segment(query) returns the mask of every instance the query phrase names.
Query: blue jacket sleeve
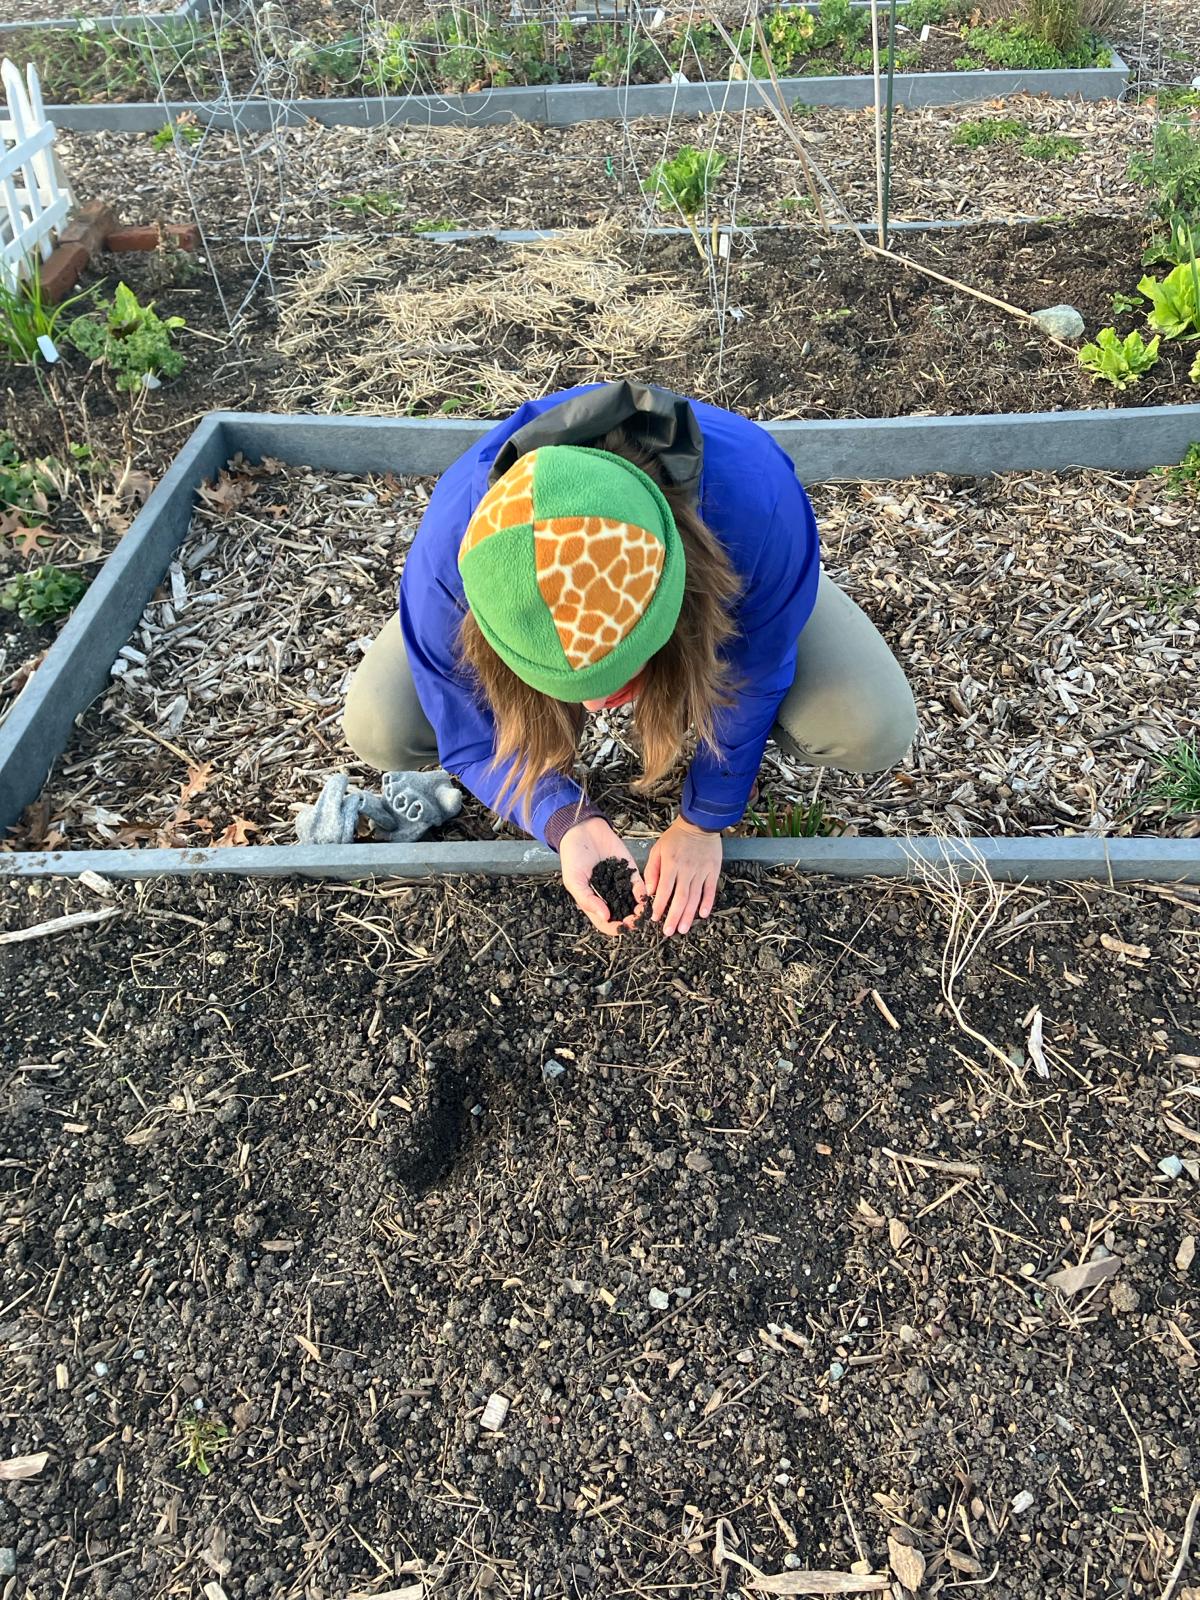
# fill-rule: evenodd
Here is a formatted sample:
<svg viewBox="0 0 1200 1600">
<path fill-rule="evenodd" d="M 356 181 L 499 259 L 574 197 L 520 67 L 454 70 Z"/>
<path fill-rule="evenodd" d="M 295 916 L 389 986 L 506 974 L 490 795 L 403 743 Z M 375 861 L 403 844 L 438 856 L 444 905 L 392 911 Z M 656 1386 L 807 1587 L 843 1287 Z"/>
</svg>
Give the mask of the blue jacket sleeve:
<svg viewBox="0 0 1200 1600">
<path fill-rule="evenodd" d="M 462 615 L 461 605 L 450 591 L 416 562 L 403 576 L 399 604 L 402 633 L 418 697 L 436 733 L 441 764 L 489 809 L 526 830 L 546 844 L 546 824 L 558 809 L 583 802 L 580 786 L 564 775 L 547 775 L 536 787 L 528 818 L 518 814 L 511 798 L 499 802 L 509 768 L 493 766 L 496 732 L 493 714 L 474 696 L 455 659 L 455 643 Z M 418 628 L 410 601 L 410 591 L 420 588 Z"/>
<path fill-rule="evenodd" d="M 813 608 L 819 571 L 819 546 L 815 519 L 807 496 L 792 472 L 783 481 L 760 539 L 758 556 L 744 586 L 737 613 L 738 632 L 726 653 L 736 685 L 734 702 L 716 716 L 716 750 L 702 745 L 693 760 L 683 787 L 681 814 L 696 825 L 714 831 L 735 825 L 742 817 L 779 709 L 795 678 L 797 639 Z"/>
</svg>

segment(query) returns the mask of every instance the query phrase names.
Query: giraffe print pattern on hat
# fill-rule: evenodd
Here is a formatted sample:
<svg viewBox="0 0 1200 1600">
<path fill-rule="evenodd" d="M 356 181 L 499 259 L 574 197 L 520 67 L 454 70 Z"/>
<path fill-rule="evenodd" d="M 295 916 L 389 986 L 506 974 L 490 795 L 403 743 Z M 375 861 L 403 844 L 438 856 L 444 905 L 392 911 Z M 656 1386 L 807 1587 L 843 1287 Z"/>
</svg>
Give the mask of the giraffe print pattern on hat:
<svg viewBox="0 0 1200 1600">
<path fill-rule="evenodd" d="M 625 638 L 644 613 L 656 589 L 665 559 L 664 546 L 649 530 L 627 523 L 596 517 L 562 517 L 534 522 L 536 571 L 539 590 L 551 614 L 561 645 L 573 671 L 599 662 Z"/>
<path fill-rule="evenodd" d="M 480 501 L 469 523 L 459 549 L 459 562 L 472 549 L 488 537 L 506 528 L 533 523 L 533 483 L 537 451 L 532 451 L 519 459 L 487 492 Z"/>
</svg>

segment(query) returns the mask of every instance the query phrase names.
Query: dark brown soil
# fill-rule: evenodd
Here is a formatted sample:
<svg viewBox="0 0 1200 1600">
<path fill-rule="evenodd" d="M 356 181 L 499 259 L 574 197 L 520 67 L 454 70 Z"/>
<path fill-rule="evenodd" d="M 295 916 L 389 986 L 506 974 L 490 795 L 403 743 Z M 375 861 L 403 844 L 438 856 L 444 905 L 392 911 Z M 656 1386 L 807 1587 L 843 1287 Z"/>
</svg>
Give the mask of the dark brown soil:
<svg viewBox="0 0 1200 1600">
<path fill-rule="evenodd" d="M 632 375 L 763 418 L 972 414 L 1197 402 L 1197 388 L 1187 377 L 1194 353 L 1187 343 L 1163 341 L 1159 362 L 1139 383 L 1122 392 L 1094 382 L 1079 364 L 1076 349 L 1057 344 L 1028 322 L 893 259 L 868 253 L 850 236 L 783 229 L 738 236 L 728 277 L 720 263 L 717 296 L 688 236 L 581 244 L 584 250 L 617 252 L 629 266 L 629 298 L 676 292 L 699 330 L 684 343 L 667 331 L 639 342 L 635 357 L 603 348 L 606 302 L 580 283 L 577 318 L 532 334 L 517 310 L 498 313 L 485 346 L 447 343 L 419 371 L 401 359 L 394 374 L 384 345 L 367 384 L 356 356 L 362 340 L 380 345 L 381 318 L 396 281 L 420 290 L 462 288 L 464 305 L 499 281 L 520 281 L 522 248 L 486 240 L 443 246 L 417 241 L 384 245 L 345 265 L 356 309 L 305 301 L 305 328 L 329 330 L 279 373 L 288 409 L 329 409 L 356 378 L 355 405 L 381 413 L 452 408 L 459 414 L 497 414 L 488 397 L 488 373 L 564 385 Z M 935 230 L 894 239 L 896 253 L 1029 313 L 1065 302 L 1081 312 L 1090 339 L 1104 326 L 1147 331 L 1143 312 L 1113 312 L 1113 294 L 1136 298 L 1148 226 L 1133 219 L 1095 217 L 1056 222 Z"/>
<path fill-rule="evenodd" d="M 592 874 L 589 885 L 607 905 L 612 920 L 620 922 L 632 915 L 638 909 L 632 886 L 633 871 L 628 862 L 619 857 L 610 857 L 599 863 Z"/>
<path fill-rule="evenodd" d="M 127 283 L 144 303 L 152 300 L 160 317 L 183 316 L 188 324 L 175 338 L 187 361 L 182 374 L 153 391 L 119 392 L 107 374 L 95 368 L 61 336 L 59 342 L 62 359 L 56 367 L 5 367 L 0 374 L 0 417 L 23 455 L 69 455 L 69 445 L 87 445 L 99 460 L 161 475 L 204 413 L 221 406 L 260 410 L 275 362 L 268 346 L 275 313 L 268 281 L 257 283 L 243 251 L 229 250 L 209 259 L 175 252 L 104 254 L 80 281 L 79 291 L 94 289 L 101 299 L 111 296 L 119 280 Z M 91 308 L 83 302 L 66 313 L 63 325 Z M 235 330 L 229 323 L 240 309 Z"/>
<path fill-rule="evenodd" d="M 929 1562 L 923 1594 L 982 1577 L 1006 1600 L 1092 1595 L 1159 1600 L 1196 1482 L 1197 1216 L 1197 902 L 1193 894 L 1016 891 L 998 905 L 977 891 L 959 903 L 898 887 L 848 890 L 778 875 L 725 881 L 714 917 L 683 940 L 615 945 L 587 929 L 556 883 L 370 889 L 159 885 L 119 890 L 119 915 L 93 928 L 0 949 L 7 1017 L 0 1048 L 6 1202 L 0 1215 L 0 1457 L 49 1452 L 38 1476 L 2 1487 L 0 1545 L 15 1551 L 17 1593 L 156 1600 L 210 1583 L 232 1600 L 327 1600 L 417 1583 L 423 1596 L 713 1595 L 750 1586 L 716 1559 L 716 1537 L 759 1569 L 887 1567 L 889 1535 L 914 1541 Z M 0 890 L 0 924 L 22 927 L 98 901 L 84 889 Z M 1109 1252 L 1120 1266 L 1105 1284 L 1064 1297 L 1049 1274 Z M 994 925 L 964 972 L 944 963 L 949 925 L 970 935 Z M 197 1423 L 209 1425 L 208 1477 L 180 1463 Z M 499 1433 L 480 1428 L 491 1394 L 512 1403 Z M 1045 1077 L 1029 1035 L 1040 1007 Z M 1196 1549 L 1181 1584 L 1200 1582 Z"/>
</svg>

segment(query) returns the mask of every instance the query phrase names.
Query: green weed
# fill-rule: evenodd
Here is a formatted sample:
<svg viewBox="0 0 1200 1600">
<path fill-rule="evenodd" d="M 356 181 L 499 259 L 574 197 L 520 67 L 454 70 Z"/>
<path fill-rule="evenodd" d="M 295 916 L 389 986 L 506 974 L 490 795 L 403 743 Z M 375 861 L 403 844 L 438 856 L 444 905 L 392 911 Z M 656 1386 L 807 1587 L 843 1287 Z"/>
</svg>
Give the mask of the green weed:
<svg viewBox="0 0 1200 1600">
<path fill-rule="evenodd" d="M 336 197 L 333 203 L 339 208 L 359 217 L 372 216 L 383 218 L 390 217 L 403 209 L 403 202 L 402 198 L 387 191 L 369 191 L 361 194 L 349 194 Z"/>
<path fill-rule="evenodd" d="M 1166 804 L 1168 815 L 1200 812 L 1200 739 L 1178 739 L 1168 750 L 1158 755 L 1159 779 L 1148 791 L 1148 798 L 1153 801 Z"/>
<path fill-rule="evenodd" d="M 92 291 L 84 291 L 57 305 L 50 305 L 43 296 L 40 273 L 40 261 L 34 257 L 28 277 L 20 278 L 15 288 L 0 280 L 0 356 L 17 365 L 35 362 L 39 354 L 39 339 L 45 338 L 54 343 L 55 331 L 61 317 L 68 308 L 88 298 Z"/>
<path fill-rule="evenodd" d="M 152 144 L 155 150 L 160 152 L 178 142 L 192 144 L 200 141 L 203 136 L 203 131 L 197 124 L 180 119 L 175 122 L 165 124 L 152 135 Z"/>
<path fill-rule="evenodd" d="M 22 621 L 32 626 L 39 626 L 56 620 L 70 613 L 87 589 L 87 582 L 50 564 L 17 575 L 0 593 L 0 610 L 16 613 Z"/>
<path fill-rule="evenodd" d="M 1168 499 L 1191 498 L 1200 498 L 1200 442 L 1194 442 L 1189 447 L 1179 464 L 1175 466 L 1155 468 L 1154 474 L 1164 479 L 1163 493 Z"/>
<path fill-rule="evenodd" d="M 25 524 L 38 525 L 44 519 L 49 507 L 50 499 L 56 490 L 56 484 L 48 469 L 48 464 L 23 461 L 9 435 L 0 432 L 0 510 L 19 512 Z"/>
<path fill-rule="evenodd" d="M 729 160 L 725 154 L 712 150 L 701 151 L 691 146 L 683 146 L 674 158 L 657 163 L 643 184 L 644 190 L 657 198 L 659 209 L 682 215 L 692 235 L 695 246 L 702 259 L 706 259 L 705 249 L 696 227 L 696 218 L 706 209 L 716 182 Z"/>
<path fill-rule="evenodd" d="M 1023 154 L 1037 160 L 1073 160 L 1079 155 L 1079 145 L 1077 141 L 1067 136 L 1051 134 L 1031 135 L 1022 140 L 1020 148 Z"/>
<path fill-rule="evenodd" d="M 1200 223 L 1200 127 L 1194 127 L 1187 119 L 1174 118 L 1161 121 L 1154 130 L 1153 145 L 1150 155 L 1136 155 L 1129 161 L 1129 176 L 1151 190 L 1151 206 L 1159 218 L 1168 222 L 1177 217 Z"/>
<path fill-rule="evenodd" d="M 192 1470 L 204 1478 L 211 1474 L 212 1464 L 209 1458 L 225 1444 L 230 1430 L 224 1425 L 193 1411 L 180 1416 L 180 1427 L 183 1437 L 183 1453 L 178 1465 L 185 1471 Z"/>
<path fill-rule="evenodd" d="M 960 124 L 953 137 L 953 143 L 972 149 L 988 146 L 997 143 L 1016 140 L 1026 135 L 1025 125 L 1014 118 L 989 118 L 985 119 L 967 119 Z"/>
<path fill-rule="evenodd" d="M 1041 37 L 1028 22 L 998 21 L 978 25 L 968 29 L 964 41 L 968 49 L 993 66 L 1018 70 L 1045 70 L 1111 65 L 1111 53 L 1090 34 L 1069 50 L 1063 50 Z M 969 55 L 958 59 L 955 64 L 960 71 L 978 68 L 979 60 Z"/>
<path fill-rule="evenodd" d="M 751 811 L 746 814 L 746 823 L 753 836 L 779 838 L 801 838 L 837 836 L 844 832 L 844 825 L 827 815 L 823 805 L 818 800 L 807 804 L 791 802 L 778 807 L 773 797 L 769 797 L 764 812 Z"/>
</svg>

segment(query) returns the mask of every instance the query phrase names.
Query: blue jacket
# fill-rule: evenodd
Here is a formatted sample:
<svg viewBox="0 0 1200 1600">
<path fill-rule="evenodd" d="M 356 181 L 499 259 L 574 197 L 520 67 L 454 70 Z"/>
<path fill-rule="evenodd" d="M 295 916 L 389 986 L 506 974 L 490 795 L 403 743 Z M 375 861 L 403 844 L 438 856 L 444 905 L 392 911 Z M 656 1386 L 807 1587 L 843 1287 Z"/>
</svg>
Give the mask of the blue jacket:
<svg viewBox="0 0 1200 1600">
<path fill-rule="evenodd" d="M 743 585 L 735 616 L 738 632 L 726 652 L 739 686 L 734 703 L 717 715 L 718 754 L 702 746 L 693 759 L 683 788 L 681 812 L 693 824 L 716 831 L 740 821 L 779 707 L 794 680 L 797 637 L 814 608 L 819 569 L 818 535 L 812 508 L 790 460 L 762 427 L 743 417 L 700 402 L 691 403 L 705 441 L 699 512 L 720 540 Z M 435 732 L 442 764 L 491 810 L 497 807 L 505 769 L 492 767 L 495 728 L 491 710 L 477 699 L 456 662 L 456 636 L 466 605 L 456 555 L 470 517 L 486 491 L 489 468 L 503 442 L 532 417 L 583 391 L 574 389 L 531 401 L 469 449 L 438 481 L 406 561 L 399 593 L 400 623 L 419 700 Z M 544 843 L 546 823 L 556 811 L 581 799 L 578 784 L 564 775 L 546 775 L 535 791 L 529 830 Z"/>
</svg>

